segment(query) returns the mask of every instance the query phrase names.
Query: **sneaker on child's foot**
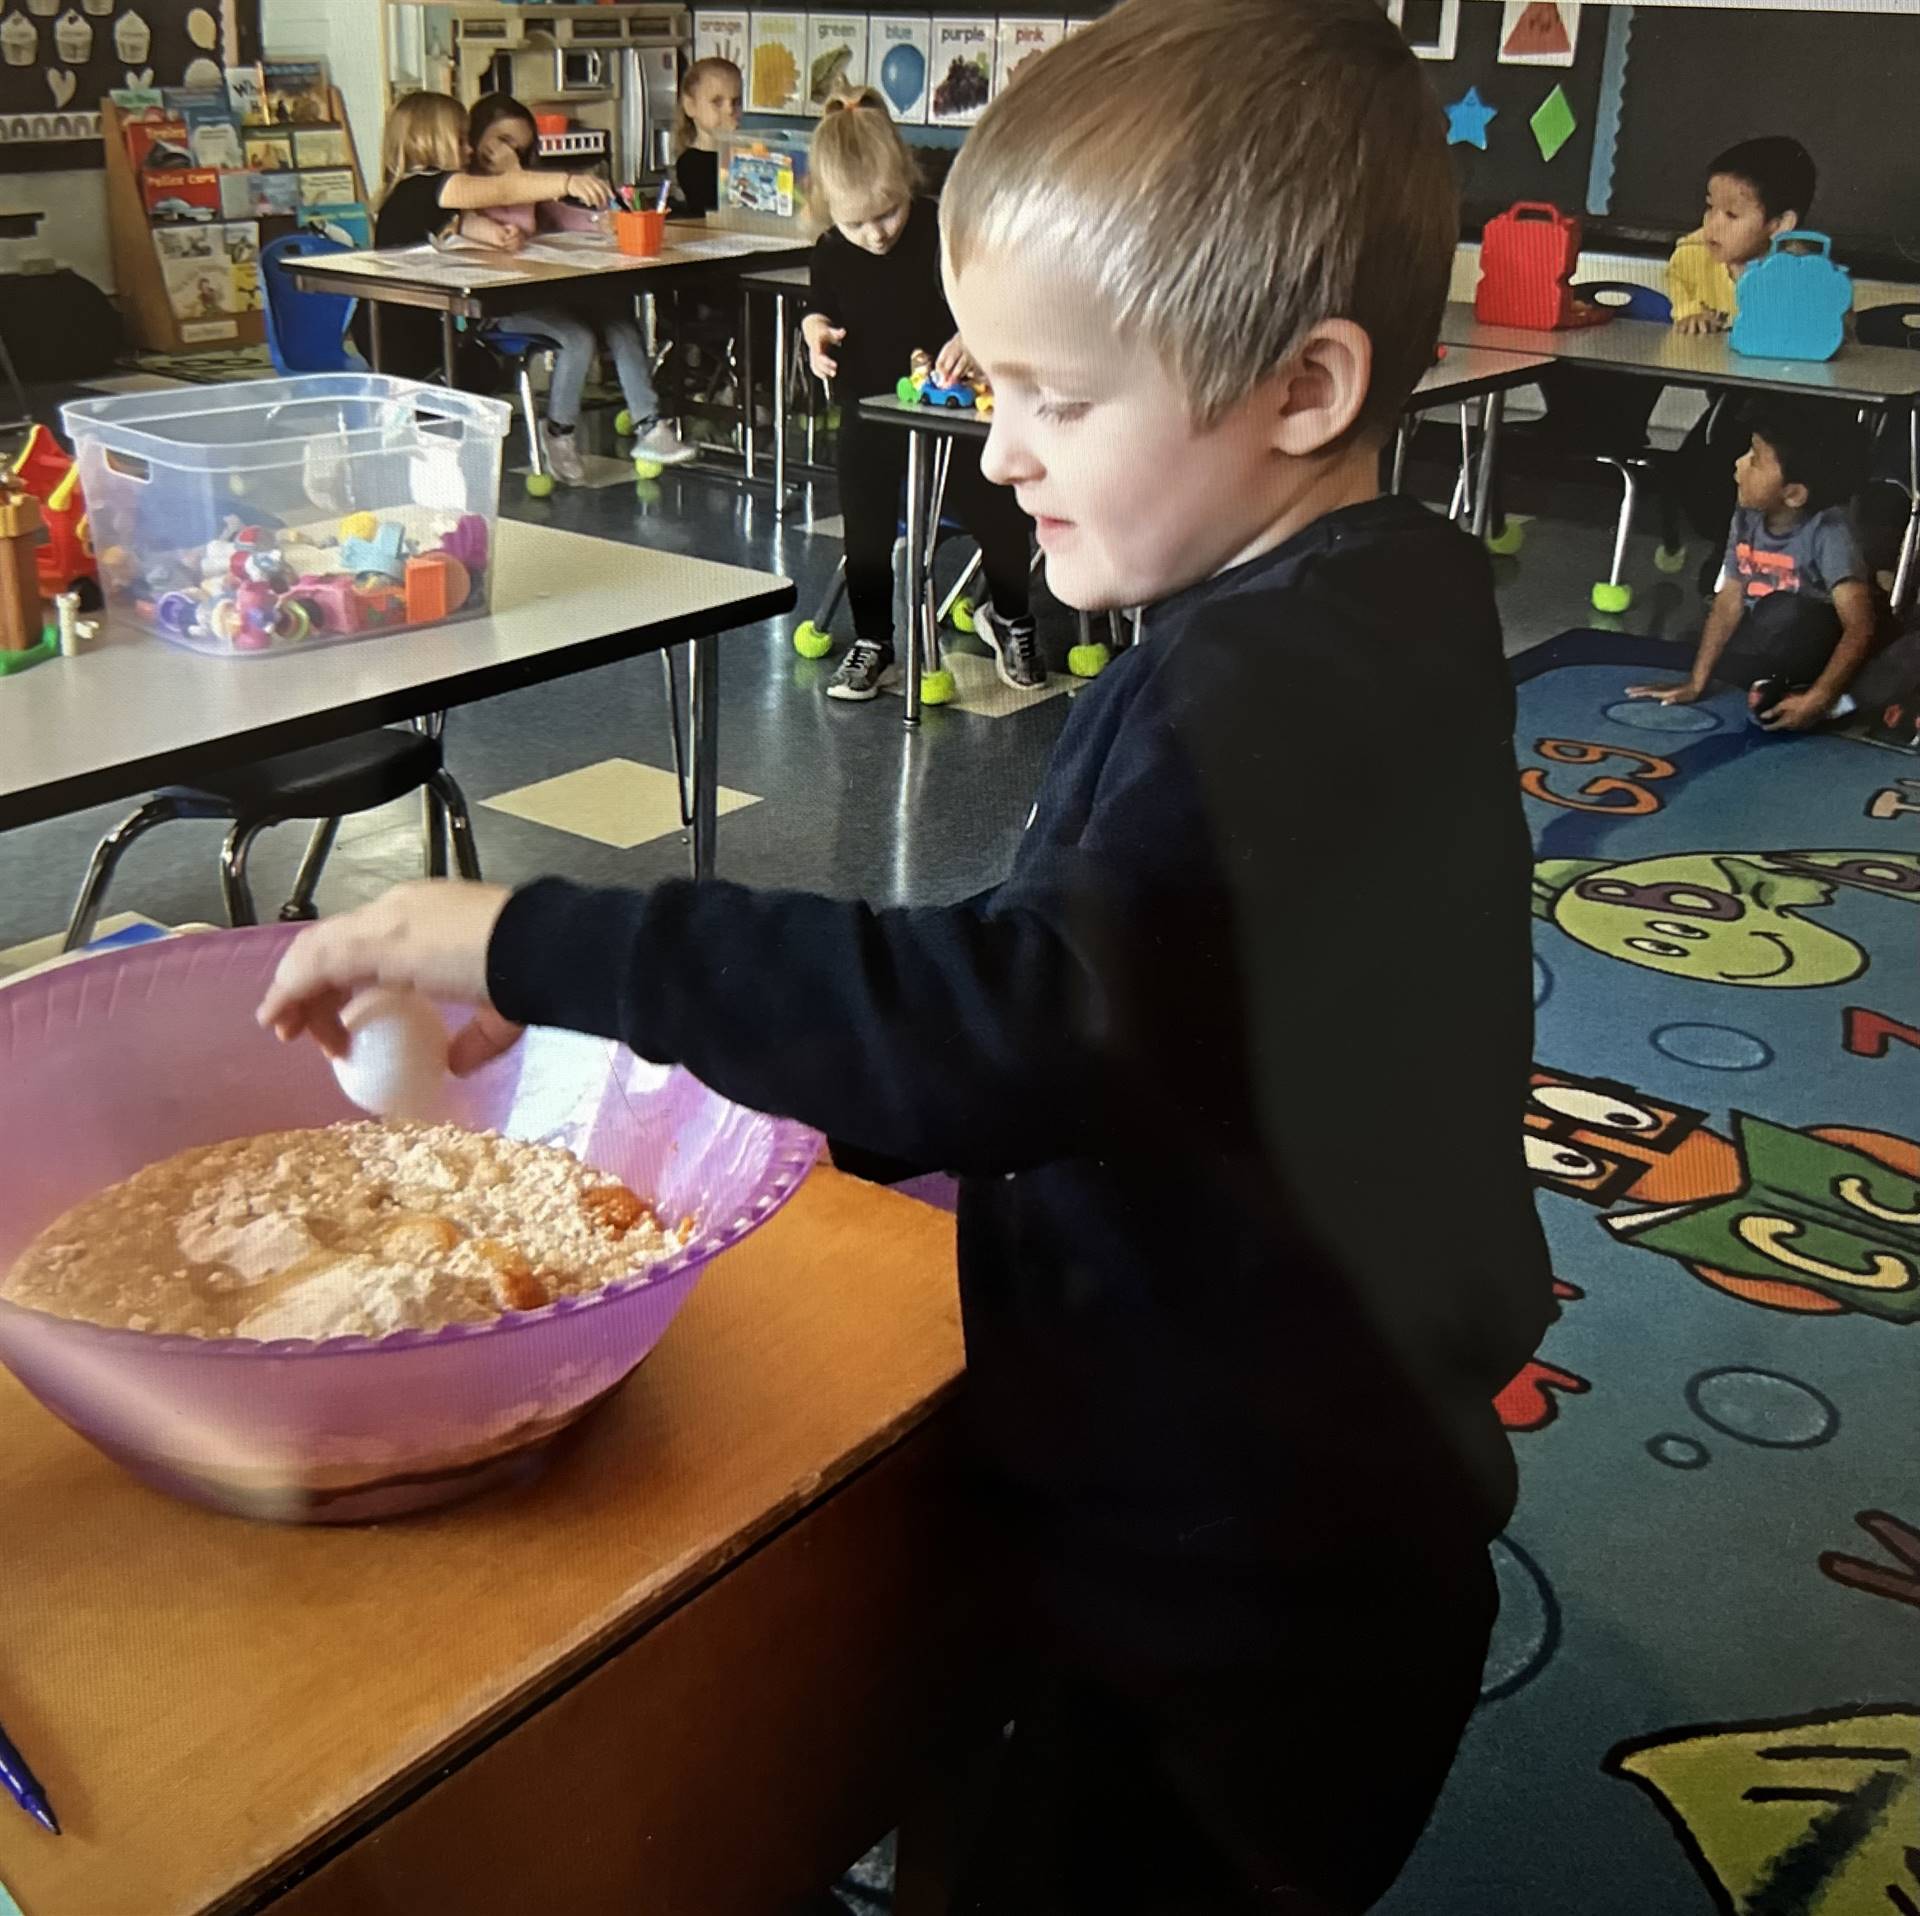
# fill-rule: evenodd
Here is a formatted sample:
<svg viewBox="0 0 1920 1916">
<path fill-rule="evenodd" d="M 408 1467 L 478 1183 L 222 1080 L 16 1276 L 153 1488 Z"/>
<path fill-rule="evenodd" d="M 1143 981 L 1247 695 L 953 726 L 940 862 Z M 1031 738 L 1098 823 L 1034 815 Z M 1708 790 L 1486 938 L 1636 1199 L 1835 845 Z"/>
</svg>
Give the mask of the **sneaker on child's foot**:
<svg viewBox="0 0 1920 1916">
<path fill-rule="evenodd" d="M 570 427 L 561 427 L 548 420 L 543 427 L 542 440 L 544 457 L 548 470 L 558 482 L 571 486 L 582 485 L 585 475 L 575 430 Z"/>
<path fill-rule="evenodd" d="M 882 682 L 895 663 L 894 646 L 859 639 L 846 654 L 827 689 L 827 696 L 842 701 L 865 702 L 874 699 L 882 688 Z"/>
<path fill-rule="evenodd" d="M 1012 690 L 1031 691 L 1044 688 L 1048 681 L 1047 667 L 1038 647 L 1035 620 L 1030 616 L 1017 620 L 1002 619 L 989 604 L 976 612 L 976 630 L 993 652 L 999 676 Z"/>
<path fill-rule="evenodd" d="M 697 457 L 696 449 L 686 443 L 673 422 L 662 418 L 649 423 L 642 423 L 639 429 L 640 434 L 632 449 L 634 459 L 666 466 L 683 464 Z"/>
</svg>

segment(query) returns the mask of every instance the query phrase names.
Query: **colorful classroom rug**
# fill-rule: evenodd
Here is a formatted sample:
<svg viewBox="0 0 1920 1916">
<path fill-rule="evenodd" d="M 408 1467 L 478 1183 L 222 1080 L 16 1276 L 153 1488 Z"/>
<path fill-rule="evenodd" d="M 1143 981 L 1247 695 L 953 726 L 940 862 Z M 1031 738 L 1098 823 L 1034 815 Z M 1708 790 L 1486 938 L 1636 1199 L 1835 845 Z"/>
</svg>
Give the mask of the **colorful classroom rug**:
<svg viewBox="0 0 1920 1916">
<path fill-rule="evenodd" d="M 1559 1279 L 1561 1318 L 1501 1403 L 1522 1466 L 1522 1502 L 1495 1554 L 1504 1602 L 1478 1714 L 1427 1838 L 1384 1908 L 1395 1916 L 1920 1916 L 1920 762 L 1850 737 L 1773 738 L 1750 727 L 1738 695 L 1679 709 L 1625 701 L 1627 684 L 1673 672 L 1681 654 L 1656 642 L 1594 632 L 1569 634 L 1517 660 L 1519 778 L 1535 837 L 1536 1088 L 1524 1138 Z M 1413 819 L 1445 798 L 1445 717 L 1390 747 L 1381 775 L 1407 779 Z M 1407 1111 L 1439 1111 L 1432 1148 L 1444 1149 L 1445 1086 L 1409 1087 Z M 1409 926 L 1410 988 L 1420 941 L 1446 932 Z"/>
</svg>

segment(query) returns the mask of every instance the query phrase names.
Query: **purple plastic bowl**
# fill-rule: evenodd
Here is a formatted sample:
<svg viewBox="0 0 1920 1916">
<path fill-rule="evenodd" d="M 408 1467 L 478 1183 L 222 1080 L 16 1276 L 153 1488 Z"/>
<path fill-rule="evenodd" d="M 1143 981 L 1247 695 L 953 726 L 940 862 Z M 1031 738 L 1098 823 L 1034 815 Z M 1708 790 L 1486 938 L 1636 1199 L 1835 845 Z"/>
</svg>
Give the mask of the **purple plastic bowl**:
<svg viewBox="0 0 1920 1916">
<path fill-rule="evenodd" d="M 320 1342 L 199 1339 L 103 1328 L 0 1302 L 0 1359 L 49 1410 L 144 1481 L 193 1501 L 245 1515 L 302 1523 L 364 1521 L 443 1504 L 538 1470 L 553 1439 L 619 1385 L 657 1343 L 710 1259 L 759 1228 L 796 1190 L 820 1151 L 816 1132 L 732 1105 L 680 1070 L 649 1065 L 613 1042 L 535 1029 L 511 1052 L 457 1087 L 452 1117 L 473 1127 L 564 1146 L 655 1202 L 664 1218 L 695 1217 L 701 1227 L 685 1251 L 595 1295 L 476 1325 Z M 64 1209 L 146 1164 L 198 1143 L 356 1117 L 316 1046 L 281 1047 L 253 1024 L 253 1009 L 296 928 L 276 927 L 152 942 L 25 979 L 0 991 L 0 1271 Z"/>
</svg>

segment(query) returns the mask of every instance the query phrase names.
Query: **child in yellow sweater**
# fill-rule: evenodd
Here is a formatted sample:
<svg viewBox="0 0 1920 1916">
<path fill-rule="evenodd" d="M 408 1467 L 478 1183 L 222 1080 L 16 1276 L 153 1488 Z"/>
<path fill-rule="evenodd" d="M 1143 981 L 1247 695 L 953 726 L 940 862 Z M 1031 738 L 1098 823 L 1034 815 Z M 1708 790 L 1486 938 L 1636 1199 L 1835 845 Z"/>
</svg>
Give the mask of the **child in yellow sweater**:
<svg viewBox="0 0 1920 1916">
<path fill-rule="evenodd" d="M 1710 165 L 1703 225 L 1678 243 L 1669 265 L 1668 287 L 1674 327 L 1683 333 L 1700 334 L 1728 330 L 1737 311 L 1737 279 L 1749 265 L 1766 256 L 1776 236 L 1800 226 L 1808 213 L 1817 183 L 1816 166 L 1804 147 L 1789 136 L 1769 136 L 1745 141 L 1721 153 Z"/>
</svg>

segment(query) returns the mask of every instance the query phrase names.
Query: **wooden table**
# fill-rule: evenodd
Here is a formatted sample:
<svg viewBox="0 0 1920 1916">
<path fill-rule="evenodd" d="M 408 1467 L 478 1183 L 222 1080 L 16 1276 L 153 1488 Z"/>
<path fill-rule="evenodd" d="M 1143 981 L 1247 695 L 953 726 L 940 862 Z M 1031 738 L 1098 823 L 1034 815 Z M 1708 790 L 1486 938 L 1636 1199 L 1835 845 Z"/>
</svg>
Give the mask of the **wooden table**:
<svg viewBox="0 0 1920 1916">
<path fill-rule="evenodd" d="M 929 600 L 933 538 L 938 527 L 937 464 L 926 459 L 927 444 L 963 439 L 986 440 L 991 422 L 970 407 L 930 406 L 888 395 L 860 399 L 857 407 L 863 420 L 908 433 L 906 492 L 907 607 L 910 627 L 904 688 L 905 723 L 919 723 L 921 672 L 939 667 L 938 621 Z M 1485 408 L 1477 475 L 1471 488 L 1471 520 L 1476 536 L 1484 535 L 1490 503 L 1504 397 L 1509 390 L 1535 381 L 1548 361 L 1540 354 L 1476 348 L 1451 350 L 1423 378 L 1404 410 L 1408 419 L 1445 404 L 1482 399 Z M 1397 492 L 1405 453 L 1403 445 L 1396 447 L 1393 485 Z"/>
<path fill-rule="evenodd" d="M 1667 324 L 1618 318 L 1600 326 L 1553 331 L 1484 326 L 1475 318 L 1472 304 L 1456 301 L 1447 307 L 1440 336 L 1452 346 L 1540 355 L 1551 360 L 1708 391 L 1760 391 L 1800 397 L 1818 397 L 1905 417 L 1908 443 L 1910 510 L 1893 591 L 1894 609 L 1905 609 L 1914 592 L 1920 559 L 1920 351 L 1847 343 L 1832 360 L 1817 362 L 1760 358 L 1734 353 L 1728 333 L 1685 335 Z"/>
<path fill-rule="evenodd" d="M 234 660 L 197 656 L 135 631 L 114 631 L 75 660 L 52 660 L 0 685 L 0 831 L 251 761 L 692 641 L 693 860 L 696 877 L 713 872 L 718 792 L 718 634 L 791 610 L 797 596 L 790 580 L 774 575 L 503 519 L 498 524 L 494 608 L 485 618 L 338 646 Z"/>
<path fill-rule="evenodd" d="M 214 1515 L 146 1491 L 0 1376 L 0 1532 L 6 1539 L 0 1707 L 66 1825 L 57 1840 L 0 1802 L 0 1873 L 28 1916 L 165 1916 L 271 1908 L 279 1916 L 764 1915 L 830 1880 L 899 1819 L 925 1760 L 988 1698 L 971 1596 L 987 1567 L 958 1519 L 945 1405 L 963 1369 L 950 1216 L 823 1167 L 772 1224 L 712 1266 L 655 1353 L 533 1486 L 430 1516 L 354 1530 L 280 1528 Z"/>
</svg>

